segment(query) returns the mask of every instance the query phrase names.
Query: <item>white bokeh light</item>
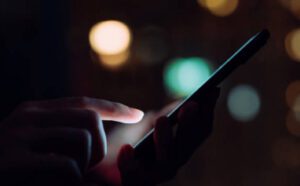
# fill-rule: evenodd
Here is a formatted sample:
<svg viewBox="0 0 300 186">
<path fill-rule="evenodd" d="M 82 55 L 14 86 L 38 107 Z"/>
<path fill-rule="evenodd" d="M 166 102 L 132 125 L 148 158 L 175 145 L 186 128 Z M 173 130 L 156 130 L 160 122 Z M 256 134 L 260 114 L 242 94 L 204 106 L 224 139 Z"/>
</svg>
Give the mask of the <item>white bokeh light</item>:
<svg viewBox="0 0 300 186">
<path fill-rule="evenodd" d="M 245 122 L 250 121 L 255 118 L 259 111 L 261 105 L 259 96 L 256 90 L 252 87 L 248 85 L 240 85 L 232 89 L 229 95 L 227 104 L 230 113 L 233 118 L 239 121 Z"/>
<path fill-rule="evenodd" d="M 123 52 L 127 50 L 130 44 L 131 40 L 131 36 L 130 31 L 127 25 L 119 21 L 111 20 L 107 20 L 109 21 L 105 21 L 98 23 L 92 27 L 89 36 L 90 45 L 94 51 L 101 55 L 115 55 Z"/>
</svg>

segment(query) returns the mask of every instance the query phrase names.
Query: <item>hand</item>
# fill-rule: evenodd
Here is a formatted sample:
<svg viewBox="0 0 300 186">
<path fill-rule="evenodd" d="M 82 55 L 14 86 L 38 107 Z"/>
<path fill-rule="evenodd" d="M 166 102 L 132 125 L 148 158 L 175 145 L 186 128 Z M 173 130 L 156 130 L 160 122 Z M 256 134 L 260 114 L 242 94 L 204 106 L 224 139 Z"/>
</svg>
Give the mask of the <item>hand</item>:
<svg viewBox="0 0 300 186">
<path fill-rule="evenodd" d="M 125 186 L 137 186 L 141 185 L 146 186 L 152 186 L 170 179 L 176 175 L 178 169 L 187 162 L 198 146 L 202 144 L 212 131 L 214 114 L 214 108 L 221 89 L 215 88 L 208 93 L 200 104 L 192 102 L 186 104 L 180 111 L 178 115 L 178 128 L 174 137 L 171 126 L 166 117 L 160 117 L 157 121 L 155 126 L 154 139 L 156 154 L 156 161 L 149 167 L 145 167 L 146 163 L 135 158 L 134 153 L 134 149 L 129 145 L 123 146 L 119 154 L 118 163 L 122 179 L 122 184 Z"/>
<path fill-rule="evenodd" d="M 136 109 L 130 108 L 122 104 L 97 99 L 87 98 L 66 98 L 49 101 L 28 102 L 21 105 L 4 121 L 0 125 L 0 185 L 82 185 L 84 181 L 84 176 L 87 170 L 100 162 L 107 152 L 106 136 L 102 124 L 102 120 L 112 120 L 127 123 L 134 123 L 138 121 L 143 117 L 143 113 Z"/>
</svg>

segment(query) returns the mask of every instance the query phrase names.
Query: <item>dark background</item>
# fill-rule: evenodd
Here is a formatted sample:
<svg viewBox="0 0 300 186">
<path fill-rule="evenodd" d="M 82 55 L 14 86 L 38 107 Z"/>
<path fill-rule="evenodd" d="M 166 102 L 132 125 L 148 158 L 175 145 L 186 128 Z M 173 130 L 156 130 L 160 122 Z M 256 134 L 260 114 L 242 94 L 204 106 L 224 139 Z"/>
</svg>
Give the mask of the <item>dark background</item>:
<svg viewBox="0 0 300 186">
<path fill-rule="evenodd" d="M 263 28 L 267 28 L 271 31 L 272 37 L 267 46 L 246 65 L 234 73 L 222 86 L 222 93 L 217 108 L 214 134 L 200 149 L 174 180 L 164 185 L 231 185 L 268 185 L 273 186 L 300 185 L 300 139 L 287 130 L 286 119 L 290 110 L 286 103 L 285 93 L 289 83 L 300 79 L 300 64 L 289 58 L 284 47 L 285 36 L 292 30 L 300 26 L 300 20 L 277 0 L 241 0 L 237 9 L 232 15 L 225 17 L 217 17 L 199 6 L 195 0 L 154 0 L 150 1 L 130 0 L 114 0 L 64 1 L 54 0 L 50 1 L 28 0 L 1 0 L 0 41 L 1 49 L 0 53 L 1 113 L 2 118 L 8 115 L 16 105 L 25 100 L 36 100 L 70 96 L 89 96 L 117 101 L 146 110 L 157 110 L 172 100 L 167 96 L 162 80 L 162 72 L 169 59 L 176 57 L 201 56 L 211 60 L 217 66 L 243 42 L 249 37 Z M 88 40 L 88 32 L 95 23 L 108 19 L 116 19 L 127 23 L 133 32 L 133 38 L 140 35 L 144 29 L 150 26 L 158 27 L 164 30 L 169 49 L 168 55 L 158 63 L 150 65 L 141 62 L 133 56 L 122 68 L 112 71 L 94 62 Z M 261 107 L 258 115 L 254 120 L 243 123 L 234 120 L 228 112 L 226 103 L 229 90 L 239 84 L 250 84 L 258 90 L 261 100 Z M 139 41 L 134 39 L 132 50 L 134 50 L 134 44 Z"/>
</svg>

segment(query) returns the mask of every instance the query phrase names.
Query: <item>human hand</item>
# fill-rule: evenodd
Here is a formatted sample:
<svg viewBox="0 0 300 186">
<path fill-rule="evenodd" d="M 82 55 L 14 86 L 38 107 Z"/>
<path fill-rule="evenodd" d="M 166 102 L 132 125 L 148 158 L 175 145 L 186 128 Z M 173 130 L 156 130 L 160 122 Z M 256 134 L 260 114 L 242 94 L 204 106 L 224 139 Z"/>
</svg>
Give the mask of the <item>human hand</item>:
<svg viewBox="0 0 300 186">
<path fill-rule="evenodd" d="M 153 137 L 154 138 L 156 161 L 149 166 L 144 166 L 148 163 L 135 158 L 134 152 L 135 153 L 134 149 L 129 145 L 123 146 L 119 154 L 118 163 L 122 179 L 122 184 L 125 186 L 141 186 L 139 185 L 148 186 L 152 186 L 170 179 L 175 176 L 179 168 L 188 161 L 198 146 L 202 144 L 212 131 L 215 105 L 220 92 L 220 88 L 215 88 L 210 91 L 200 103 L 190 102 L 183 107 L 178 114 L 178 128 L 175 135 L 173 135 L 171 126 L 167 118 L 163 116 L 157 120 Z"/>
<path fill-rule="evenodd" d="M 103 128 L 102 120 L 111 120 L 126 123 L 134 123 L 142 119 L 143 113 L 136 109 L 130 108 L 122 104 L 108 101 L 90 98 L 65 98 L 61 99 L 47 101 L 29 102 L 20 105 L 7 119 L 0 123 L 0 185 L 82 185 L 84 182 L 84 176 L 88 169 L 99 163 L 106 154 L 107 148 L 105 132 Z"/>
</svg>

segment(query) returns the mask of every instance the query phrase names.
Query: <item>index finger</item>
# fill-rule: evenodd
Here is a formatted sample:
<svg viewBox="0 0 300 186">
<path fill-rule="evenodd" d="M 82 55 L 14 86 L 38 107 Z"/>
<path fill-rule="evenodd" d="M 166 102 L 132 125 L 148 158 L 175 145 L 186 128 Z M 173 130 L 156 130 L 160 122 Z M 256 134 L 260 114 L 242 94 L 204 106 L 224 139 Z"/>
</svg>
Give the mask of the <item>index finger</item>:
<svg viewBox="0 0 300 186">
<path fill-rule="evenodd" d="M 34 109 L 52 109 L 75 108 L 81 108 L 90 109 L 100 114 L 102 120 L 107 120 L 120 122 L 125 123 L 135 123 L 139 121 L 143 118 L 144 113 L 140 110 L 135 108 L 129 107 L 123 104 L 106 100 L 94 98 L 84 97 L 70 97 L 68 98 L 63 98 L 51 100 L 41 101 L 37 101 L 27 102 L 21 106 L 21 108 Z"/>
</svg>

